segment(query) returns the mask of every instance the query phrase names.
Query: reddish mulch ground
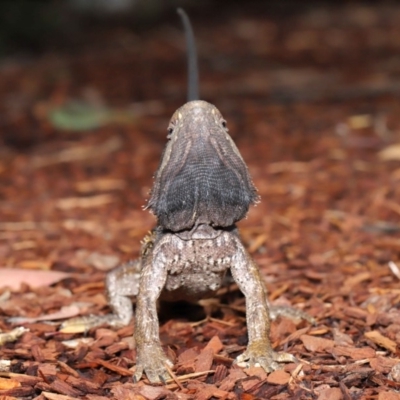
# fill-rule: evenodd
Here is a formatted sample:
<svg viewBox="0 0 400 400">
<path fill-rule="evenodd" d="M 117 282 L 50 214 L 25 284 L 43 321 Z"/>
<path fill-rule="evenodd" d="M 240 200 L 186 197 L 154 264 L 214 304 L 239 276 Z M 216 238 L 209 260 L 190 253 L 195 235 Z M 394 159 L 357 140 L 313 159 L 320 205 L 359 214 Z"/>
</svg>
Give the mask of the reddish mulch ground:
<svg viewBox="0 0 400 400">
<path fill-rule="evenodd" d="M 230 131 L 249 167 L 263 201 L 240 223 L 241 235 L 264 275 L 271 301 L 301 308 L 317 319 L 315 326 L 282 318 L 272 323 L 272 340 L 276 350 L 286 350 L 302 360 L 268 376 L 260 369 L 243 370 L 231 364 L 247 343 L 242 298 L 234 289 L 224 304 L 215 301 L 215 319 L 196 325 L 181 315 L 162 322 L 160 333 L 169 355 L 176 360 L 176 375 L 185 379 L 162 386 L 150 386 L 145 379 L 134 385 L 131 378 L 135 357 L 131 326 L 115 331 L 104 326 L 84 334 L 59 333 L 57 325 L 36 318 L 61 311 L 61 316 L 107 313 L 103 280 L 105 271 L 119 263 L 138 256 L 141 239 L 154 224 L 154 217 L 142 210 L 165 142 L 169 116 L 184 102 L 186 80 L 183 35 L 177 18 L 143 33 L 134 33 L 129 29 L 111 29 L 93 32 L 74 53 L 47 54 L 39 59 L 3 63 L 0 69 L 1 147 L 0 168 L 0 250 L 2 286 L 0 290 L 1 327 L 5 333 L 20 325 L 29 329 L 13 342 L 4 343 L 0 349 L 0 399 L 154 399 L 400 399 L 400 123 L 400 6 L 344 5 L 338 7 L 326 6 L 293 13 L 266 13 L 251 7 L 246 11 L 233 8 L 221 15 L 193 17 L 201 63 L 202 97 L 216 104 L 228 121 Z M 83 99 L 119 110 L 101 126 L 81 133 L 57 129 L 49 116 L 59 109 L 62 118 L 70 99 Z M 28 317 L 34 320 L 11 324 L 7 317 Z"/>
</svg>

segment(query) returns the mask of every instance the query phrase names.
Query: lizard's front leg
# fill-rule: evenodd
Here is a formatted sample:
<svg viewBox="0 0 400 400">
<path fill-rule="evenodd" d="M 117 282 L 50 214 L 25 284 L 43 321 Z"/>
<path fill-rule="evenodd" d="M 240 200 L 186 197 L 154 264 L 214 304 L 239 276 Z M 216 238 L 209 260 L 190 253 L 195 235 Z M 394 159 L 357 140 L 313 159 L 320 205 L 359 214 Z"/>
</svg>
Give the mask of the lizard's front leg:
<svg viewBox="0 0 400 400">
<path fill-rule="evenodd" d="M 237 250 L 232 259 L 231 272 L 233 277 L 246 299 L 246 314 L 249 343 L 246 350 L 242 355 L 238 356 L 235 362 L 240 366 L 248 367 L 255 366 L 261 366 L 266 372 L 271 372 L 279 368 L 279 362 L 293 362 L 297 359 L 289 353 L 277 353 L 273 351 L 269 337 L 270 329 L 270 317 L 265 288 L 256 265 L 244 248 L 239 238 L 235 238 L 235 246 Z"/>
<path fill-rule="evenodd" d="M 167 261 L 167 257 L 162 250 L 156 248 L 152 257 L 148 257 L 141 274 L 139 292 L 137 299 L 135 318 L 136 364 L 136 368 L 134 376 L 134 381 L 139 381 L 144 371 L 150 382 L 158 383 L 170 378 L 166 366 L 172 366 L 172 362 L 167 357 L 162 349 L 159 337 L 159 323 L 157 313 L 157 301 L 164 287 L 167 277 L 168 270 Z"/>
</svg>

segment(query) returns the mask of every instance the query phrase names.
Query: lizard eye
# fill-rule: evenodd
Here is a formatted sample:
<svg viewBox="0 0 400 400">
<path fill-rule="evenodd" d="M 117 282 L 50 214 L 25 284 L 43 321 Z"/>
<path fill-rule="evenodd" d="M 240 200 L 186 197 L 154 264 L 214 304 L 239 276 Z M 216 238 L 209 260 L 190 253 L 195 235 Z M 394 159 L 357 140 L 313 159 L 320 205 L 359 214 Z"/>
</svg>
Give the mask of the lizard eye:
<svg viewBox="0 0 400 400">
<path fill-rule="evenodd" d="M 222 127 L 227 130 L 227 124 L 225 120 L 222 120 L 221 123 Z"/>
<path fill-rule="evenodd" d="M 168 130 L 167 139 L 170 139 L 172 135 L 173 131 L 174 130 L 172 126 L 169 126 L 167 132 Z"/>
</svg>

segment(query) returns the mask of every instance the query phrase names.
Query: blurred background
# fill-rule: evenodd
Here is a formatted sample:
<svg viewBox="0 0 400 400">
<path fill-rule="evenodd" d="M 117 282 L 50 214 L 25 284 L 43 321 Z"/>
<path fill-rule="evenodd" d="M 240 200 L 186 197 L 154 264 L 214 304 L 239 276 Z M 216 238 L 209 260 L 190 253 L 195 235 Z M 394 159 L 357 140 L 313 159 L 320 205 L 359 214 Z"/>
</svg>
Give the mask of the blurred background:
<svg viewBox="0 0 400 400">
<path fill-rule="evenodd" d="M 194 23 L 198 43 L 203 97 L 211 100 L 228 101 L 238 94 L 242 98 L 256 95 L 264 102 L 336 100 L 397 93 L 399 89 L 400 7 L 397 2 L 355 1 L 246 1 L 197 2 L 190 0 L 43 0 L 39 1 L 20 0 L 0 2 L 0 67 L 3 75 L 0 89 L 4 99 L 0 105 L 2 131 L 0 137 L 1 142 L 19 147 L 29 146 L 55 133 L 52 129 L 80 131 L 79 118 L 70 120 L 71 127 L 64 125 L 65 119 L 79 114 L 88 124 L 85 129 L 98 126 L 97 119 L 110 118 L 95 112 L 102 103 L 120 105 L 147 100 L 159 100 L 146 107 L 147 112 L 174 99 L 176 107 L 185 99 L 185 44 L 180 22 L 175 12 L 177 6 L 185 7 Z M 119 118 L 131 118 L 130 114 L 122 113 Z M 69 107 L 60 110 L 59 103 Z M 359 112 L 364 112 L 362 101 Z"/>
</svg>

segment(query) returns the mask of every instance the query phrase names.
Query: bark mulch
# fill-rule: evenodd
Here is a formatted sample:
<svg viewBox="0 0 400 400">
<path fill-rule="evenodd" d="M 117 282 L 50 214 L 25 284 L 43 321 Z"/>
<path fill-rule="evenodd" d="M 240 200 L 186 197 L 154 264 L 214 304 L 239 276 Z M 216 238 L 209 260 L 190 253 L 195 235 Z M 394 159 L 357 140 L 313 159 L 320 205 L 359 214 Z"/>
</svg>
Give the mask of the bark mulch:
<svg viewBox="0 0 400 400">
<path fill-rule="evenodd" d="M 212 317 L 200 323 L 187 317 L 198 312 L 181 306 L 167 310 L 175 315 L 161 317 L 160 335 L 168 355 L 175 361 L 175 379 L 162 386 L 151 386 L 145 378 L 135 385 L 131 378 L 135 363 L 133 324 L 118 330 L 103 326 L 85 333 L 59 332 L 59 322 L 74 316 L 109 312 L 104 292 L 104 273 L 120 263 L 138 257 L 142 237 L 154 226 L 154 219 L 143 207 L 166 139 L 168 119 L 184 101 L 186 79 L 183 35 L 177 17 L 139 34 L 132 28 L 96 30 L 82 40 L 81 47 L 28 59 L 9 59 L 0 68 L 1 145 L 0 150 L 0 307 L 1 313 L 0 398 L 48 400 L 159 399 L 370 399 L 389 400 L 400 399 L 400 62 L 400 6 L 345 3 L 339 6 L 320 6 L 290 13 L 264 11 L 260 5 L 241 10 L 234 7 L 222 15 L 193 17 L 200 55 L 202 97 L 217 105 L 228 122 L 229 130 L 249 167 L 262 200 L 239 225 L 243 241 L 260 267 L 272 304 L 287 304 L 304 310 L 316 319 L 316 325 L 280 318 L 273 322 L 271 335 L 274 349 L 293 353 L 300 361 L 268 375 L 259 368 L 244 370 L 232 365 L 233 359 L 244 350 L 247 342 L 243 299 L 234 284 L 204 305 Z"/>
</svg>

